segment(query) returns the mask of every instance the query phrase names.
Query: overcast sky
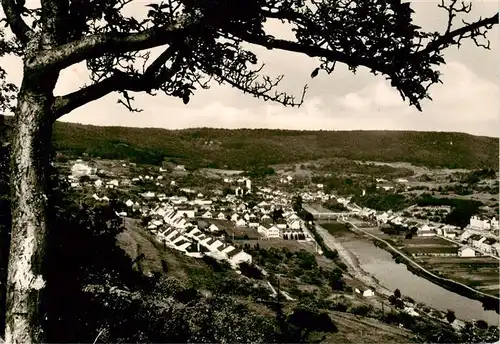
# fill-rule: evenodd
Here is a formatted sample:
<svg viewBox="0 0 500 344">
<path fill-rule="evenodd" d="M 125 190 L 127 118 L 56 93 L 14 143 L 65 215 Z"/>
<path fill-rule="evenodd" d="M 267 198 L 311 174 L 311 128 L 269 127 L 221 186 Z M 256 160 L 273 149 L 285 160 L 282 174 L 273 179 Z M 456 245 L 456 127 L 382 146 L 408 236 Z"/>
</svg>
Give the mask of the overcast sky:
<svg viewBox="0 0 500 344">
<path fill-rule="evenodd" d="M 170 128 L 174 129 L 195 127 L 312 129 L 335 130 L 415 130 L 454 131 L 498 137 L 499 93 L 499 30 L 497 24 L 490 34 L 492 49 L 488 51 L 478 48 L 473 43 L 467 42 L 460 49 L 452 48 L 445 53 L 447 65 L 442 68 L 444 84 L 431 87 L 431 97 L 435 100 L 423 102 L 423 112 L 419 112 L 403 101 L 397 92 L 389 87 L 383 76 L 373 76 L 363 69 L 354 75 L 341 65 L 332 75 L 321 74 L 315 79 L 310 79 L 310 73 L 317 65 L 317 61 L 297 54 L 259 49 L 255 50 L 266 65 L 267 75 L 285 75 L 282 85 L 283 90 L 300 95 L 303 85 L 309 85 L 304 105 L 299 108 L 286 108 L 280 105 L 264 102 L 226 86 L 214 86 L 209 90 L 197 92 L 188 105 L 184 105 L 181 99 L 163 96 L 136 95 L 136 105 L 145 111 L 138 113 L 130 113 L 122 106 L 117 104 L 118 94 L 113 94 L 78 109 L 62 118 L 63 121 L 100 125 Z M 427 30 L 443 30 L 445 26 L 444 11 L 437 8 L 435 0 L 413 1 L 416 24 Z M 56 94 L 63 94 L 77 89 L 89 80 L 84 66 L 75 66 L 64 71 L 56 89 Z M 499 10 L 496 0 L 482 1 L 475 0 L 473 8 L 473 17 L 490 16 Z M 22 76 L 20 60 L 10 57 L 0 59 L 2 66 L 8 70 L 11 81 L 19 84 Z M 128 10 L 137 14 L 149 1 L 137 0 L 135 5 Z M 277 25 L 277 33 L 284 33 Z"/>
</svg>

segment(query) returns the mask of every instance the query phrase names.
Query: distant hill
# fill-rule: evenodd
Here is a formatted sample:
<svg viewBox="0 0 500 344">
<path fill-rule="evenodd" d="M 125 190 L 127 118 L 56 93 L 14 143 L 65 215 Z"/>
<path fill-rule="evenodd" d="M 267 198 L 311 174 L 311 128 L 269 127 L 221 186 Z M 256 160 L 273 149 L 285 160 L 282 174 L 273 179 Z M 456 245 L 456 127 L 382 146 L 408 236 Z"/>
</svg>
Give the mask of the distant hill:
<svg viewBox="0 0 500 344">
<path fill-rule="evenodd" d="M 406 162 L 431 167 L 468 168 L 493 168 L 498 170 L 499 163 L 498 159 L 499 143 L 497 138 L 470 135 L 462 133 L 399 131 L 306 131 L 251 129 L 240 129 L 234 130 L 205 128 L 174 130 L 119 127 L 102 127 L 61 122 L 57 122 L 54 131 L 54 144 L 60 153 L 81 155 L 85 153 L 91 156 L 105 158 L 130 159 L 136 162 L 159 164 L 165 159 L 195 167 L 214 167 L 236 169 L 249 169 L 253 167 L 337 157 L 368 161 L 395 162 Z"/>
</svg>

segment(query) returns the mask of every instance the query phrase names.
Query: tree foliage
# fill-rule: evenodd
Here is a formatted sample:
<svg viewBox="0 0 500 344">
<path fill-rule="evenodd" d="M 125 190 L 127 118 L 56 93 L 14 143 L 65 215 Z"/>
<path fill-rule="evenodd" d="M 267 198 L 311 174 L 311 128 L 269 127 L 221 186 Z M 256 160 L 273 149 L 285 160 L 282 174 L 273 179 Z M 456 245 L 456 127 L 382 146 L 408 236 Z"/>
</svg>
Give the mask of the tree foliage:
<svg viewBox="0 0 500 344">
<path fill-rule="evenodd" d="M 294 106 L 302 104 L 303 94 L 297 101 L 294 96 L 275 90 L 283 76 L 273 78 L 263 74 L 256 54 L 246 47 L 248 43 L 271 49 L 284 50 L 308 55 L 318 59 L 318 67 L 312 71 L 311 77 L 316 77 L 321 72 L 332 73 L 339 62 L 347 65 L 354 73 L 362 65 L 375 74 L 383 74 L 408 102 L 421 110 L 421 101 L 429 96 L 428 87 L 441 81 L 436 68 L 444 63 L 443 51 L 450 46 L 460 46 L 464 40 L 471 39 L 478 46 L 489 49 L 486 33 L 498 20 L 498 15 L 456 25 L 456 15 L 470 13 L 472 6 L 467 4 L 458 5 L 456 0 L 444 1 L 438 6 L 449 14 L 445 32 L 427 32 L 413 23 L 413 11 L 410 4 L 397 0 L 359 1 L 249 0 L 235 2 L 224 0 L 177 0 L 146 4 L 147 13 L 139 18 L 127 15 L 127 8 L 135 4 L 133 0 L 94 0 L 89 3 L 77 0 L 43 0 L 38 8 L 27 7 L 24 1 L 2 0 L 4 18 L 12 33 L 0 31 L 0 54 L 33 55 L 31 62 L 52 70 L 60 70 L 80 62 L 85 62 L 91 76 L 92 84 L 72 93 L 54 98 L 52 110 L 56 119 L 80 106 L 114 92 L 122 94 L 119 102 L 132 111 L 141 111 L 133 106 L 133 97 L 130 92 L 162 93 L 179 98 L 187 105 L 196 90 L 208 88 L 212 81 L 227 84 L 260 98 Z M 264 24 L 276 19 L 291 25 L 294 39 L 275 38 Z M 12 105 L 14 85 L 5 82 L 6 71 L 2 69 L 0 75 L 1 104 L 5 107 Z M 148 49 L 162 46 L 163 51 L 155 56 Z"/>
</svg>

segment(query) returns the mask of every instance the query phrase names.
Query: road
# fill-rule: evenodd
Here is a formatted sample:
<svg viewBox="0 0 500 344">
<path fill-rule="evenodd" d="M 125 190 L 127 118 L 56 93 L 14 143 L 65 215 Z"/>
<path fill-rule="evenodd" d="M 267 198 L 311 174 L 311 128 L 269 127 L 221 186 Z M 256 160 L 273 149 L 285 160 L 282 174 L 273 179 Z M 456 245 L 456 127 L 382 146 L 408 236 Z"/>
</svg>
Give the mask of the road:
<svg viewBox="0 0 500 344">
<path fill-rule="evenodd" d="M 356 260 L 356 257 L 339 242 L 325 229 L 319 225 L 315 225 L 317 233 L 322 237 L 326 246 L 332 250 L 336 250 L 338 253 L 340 258 L 347 266 L 349 270 L 353 275 L 357 279 L 361 281 L 372 288 L 376 287 L 376 291 L 382 294 L 388 295 L 392 294 L 388 289 L 381 285 L 379 283 L 375 278 L 366 272 L 361 268 L 359 264 Z"/>
<path fill-rule="evenodd" d="M 354 224 L 349 221 L 343 221 L 349 223 L 352 227 L 361 232 L 385 244 L 392 250 L 401 256 L 401 257 L 428 274 L 437 279 L 445 281 L 449 281 L 462 286 L 474 292 L 484 296 L 491 297 L 495 298 L 500 301 L 500 298 L 493 295 L 484 293 L 476 289 L 470 287 L 466 285 L 455 281 L 450 279 L 444 278 L 440 276 L 436 275 L 414 261 L 409 257 L 394 247 L 389 243 L 383 239 L 379 238 L 376 236 L 358 227 Z"/>
</svg>

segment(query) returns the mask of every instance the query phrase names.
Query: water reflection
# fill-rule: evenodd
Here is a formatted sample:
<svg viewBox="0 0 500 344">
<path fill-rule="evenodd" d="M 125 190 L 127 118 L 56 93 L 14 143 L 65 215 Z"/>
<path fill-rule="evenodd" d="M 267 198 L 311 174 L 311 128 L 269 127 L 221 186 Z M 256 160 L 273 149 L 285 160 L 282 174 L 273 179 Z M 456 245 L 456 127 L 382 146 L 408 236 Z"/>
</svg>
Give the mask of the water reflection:
<svg viewBox="0 0 500 344">
<path fill-rule="evenodd" d="M 370 242 L 361 240 L 354 239 L 346 241 L 342 244 L 357 256 L 363 269 L 371 274 L 380 281 L 381 284 L 391 290 L 399 289 L 403 295 L 409 296 L 418 302 L 422 302 L 436 309 L 444 311 L 448 309 L 454 310 L 457 317 L 464 320 L 477 320 L 482 319 L 490 324 L 495 325 L 499 325 L 499 315 L 493 311 L 485 311 L 481 302 L 467 298 L 455 293 L 449 291 L 431 282 L 408 271 L 405 265 L 395 263 L 391 255 L 386 251 L 377 247 Z"/>
</svg>

